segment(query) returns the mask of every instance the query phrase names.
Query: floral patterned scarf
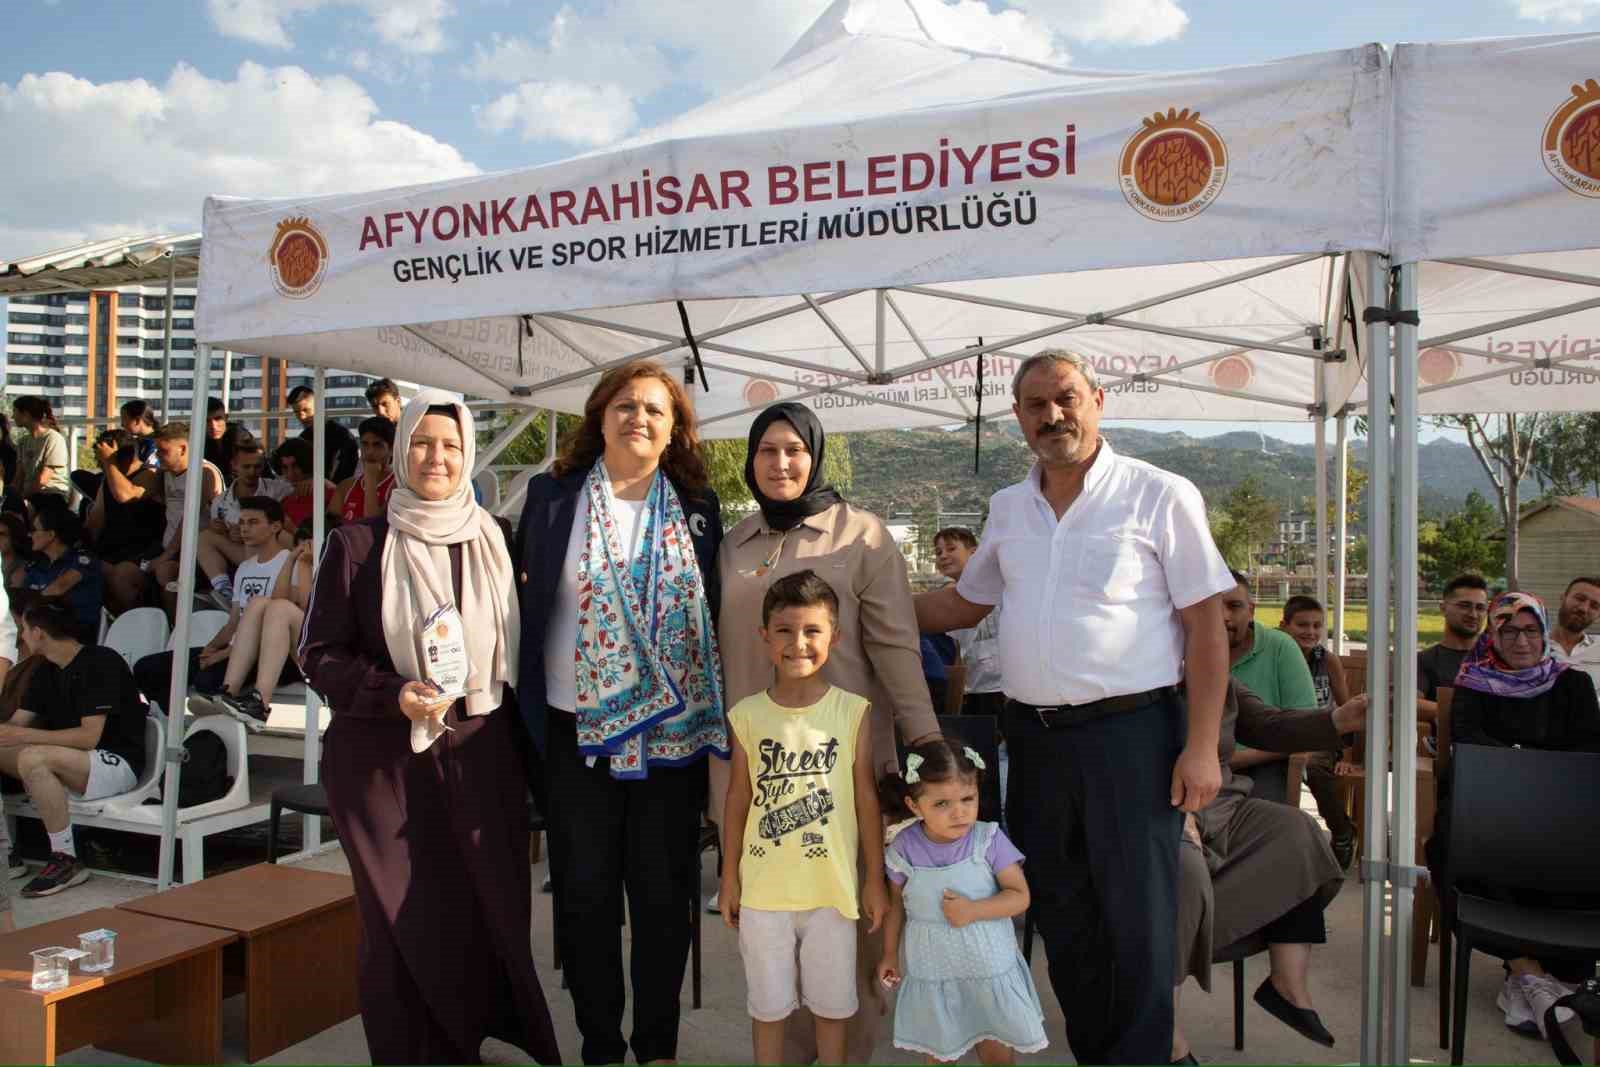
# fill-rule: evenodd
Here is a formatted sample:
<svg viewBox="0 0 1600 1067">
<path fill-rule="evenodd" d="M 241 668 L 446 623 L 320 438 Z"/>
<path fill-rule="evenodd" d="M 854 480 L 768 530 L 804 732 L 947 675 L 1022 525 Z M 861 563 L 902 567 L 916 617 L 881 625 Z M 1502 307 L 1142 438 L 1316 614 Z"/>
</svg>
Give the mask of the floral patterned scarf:
<svg viewBox="0 0 1600 1067">
<path fill-rule="evenodd" d="M 631 557 L 614 513 L 612 483 L 598 459 L 584 483 L 589 515 L 586 543 L 578 564 L 579 619 L 576 658 L 578 747 L 585 756 L 609 757 L 611 775 L 618 779 L 644 779 L 651 764 L 678 765 L 693 761 L 708 749 L 726 757 L 728 749 L 718 650 L 711 615 L 687 521 L 676 490 L 662 472 L 657 472 L 645 501 L 644 528 L 638 555 Z"/>
<path fill-rule="evenodd" d="M 1544 604 L 1538 597 L 1518 592 L 1507 592 L 1494 599 L 1489 610 L 1487 627 L 1465 659 L 1455 681 L 1456 686 L 1504 697 L 1525 699 L 1540 695 L 1550 690 L 1568 665 L 1556 659 L 1550 651 L 1548 623 Z M 1531 668 L 1512 669 L 1496 649 L 1492 639 L 1493 630 L 1523 610 L 1536 615 L 1544 644 L 1541 660 Z"/>
</svg>

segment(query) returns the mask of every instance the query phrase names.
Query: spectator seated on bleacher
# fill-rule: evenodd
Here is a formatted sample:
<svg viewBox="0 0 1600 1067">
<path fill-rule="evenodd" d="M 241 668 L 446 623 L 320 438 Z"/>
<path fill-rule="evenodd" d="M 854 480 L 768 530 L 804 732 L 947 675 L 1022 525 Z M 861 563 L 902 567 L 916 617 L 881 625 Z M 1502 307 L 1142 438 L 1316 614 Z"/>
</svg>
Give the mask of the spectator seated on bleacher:
<svg viewBox="0 0 1600 1067">
<path fill-rule="evenodd" d="M 33 675 L 21 706 L 0 729 L 0 773 L 20 780 L 39 813 L 50 839 L 51 858 L 43 870 L 21 890 L 24 897 L 48 896 L 84 882 L 90 874 L 76 855 L 68 800 L 94 800 L 132 791 L 136 786 L 145 761 L 145 710 L 123 658 L 112 649 L 81 644 L 74 634 L 75 621 L 70 609 L 61 601 L 41 600 L 27 609 L 23 634 L 27 646 L 47 661 Z"/>
<path fill-rule="evenodd" d="M 201 693 L 216 693 L 222 688 L 233 641 L 243 616 L 253 600 L 271 594 L 291 554 L 277 541 L 283 522 L 283 511 L 278 501 L 260 496 L 240 500 L 240 533 L 249 554 L 240 564 L 235 573 L 228 622 L 204 648 L 189 650 L 190 688 Z M 165 708 L 169 701 L 174 652 L 167 651 L 139 659 L 134 668 L 138 687 L 149 700 Z M 264 717 L 246 724 L 258 729 L 264 722 Z"/>
<path fill-rule="evenodd" d="M 220 397 L 211 397 L 207 403 L 207 418 L 204 445 L 204 458 L 224 473 L 225 480 L 230 486 L 234 477 L 233 459 L 236 448 L 241 439 L 238 433 L 243 429 L 227 420 L 227 411 Z"/>
<path fill-rule="evenodd" d="M 334 485 L 325 479 L 314 479 L 312 474 L 314 453 L 312 442 L 302 438 L 294 438 L 283 443 L 275 455 L 275 465 L 281 478 L 294 485 L 294 491 L 282 499 L 286 525 L 293 530 L 312 517 L 314 509 L 313 487 L 318 481 L 323 487 L 327 511 L 333 511 Z"/>
<path fill-rule="evenodd" d="M 200 531 L 197 559 L 199 566 L 209 581 L 212 598 L 222 610 L 227 610 L 231 602 L 232 572 L 250 553 L 240 534 L 240 501 L 251 497 L 262 496 L 281 501 L 295 490 L 290 482 L 269 476 L 266 472 L 266 457 L 260 445 L 253 438 L 239 441 L 233 455 L 233 482 L 214 501 L 208 515 L 209 524 Z M 281 539 L 285 548 L 292 544 L 286 532 Z"/>
<path fill-rule="evenodd" d="M 80 544 L 81 523 L 61 498 L 44 497 L 32 522 L 31 543 L 33 557 L 23 573 L 21 586 L 45 597 L 64 599 L 71 611 L 79 640 L 91 643 L 98 639 L 103 605 L 103 580 L 99 561 Z"/>
<path fill-rule="evenodd" d="M 175 615 L 178 577 L 180 562 L 188 469 L 191 461 L 188 442 L 189 428 L 186 423 L 170 422 L 156 433 L 156 445 L 161 463 L 160 483 L 165 515 L 162 551 L 149 568 L 169 617 Z M 199 515 L 206 516 L 214 499 L 224 491 L 221 470 L 203 461 Z"/>
<path fill-rule="evenodd" d="M 190 707 L 198 714 L 223 713 L 249 725 L 264 723 L 268 718 L 272 693 L 278 687 L 303 680 L 298 665 L 292 657 L 298 641 L 310 592 L 315 560 L 312 549 L 312 526 L 308 521 L 294 533 L 295 545 L 268 595 L 256 596 L 243 611 L 229 651 L 223 685 L 214 690 L 198 685 L 190 699 Z M 331 514 L 326 518 L 329 533 L 343 522 Z"/>
<path fill-rule="evenodd" d="M 115 615 L 143 604 L 149 581 L 143 564 L 162 555 L 166 520 L 159 475 L 139 458 L 139 439 L 125 429 L 101 432 L 95 443 L 94 454 L 102 475 L 84 528 L 99 557 L 104 578 L 106 606 Z"/>
<path fill-rule="evenodd" d="M 338 484 L 334 498 L 337 503 L 337 512 L 343 521 L 352 522 L 386 514 L 388 500 L 395 484 L 392 458 L 395 424 L 380 416 L 373 416 L 363 421 L 359 428 L 360 455 L 361 465 L 355 474 Z"/>
<path fill-rule="evenodd" d="M 28 436 L 17 441 L 18 461 L 16 493 L 25 501 L 37 493 L 48 493 L 66 499 L 70 490 L 68 472 L 70 465 L 65 439 L 58 429 L 52 407 L 48 400 L 37 396 L 17 397 L 13 405 L 13 417 L 18 427 L 29 431 Z"/>
<path fill-rule="evenodd" d="M 328 418 L 325 422 L 325 467 L 323 475 L 332 485 L 341 482 L 357 473 L 360 463 L 358 441 L 351 431 L 334 419 Z M 316 398 L 312 387 L 301 385 L 291 390 L 287 398 L 289 406 L 302 426 L 300 438 L 309 448 L 314 444 L 316 409 Z"/>
<path fill-rule="evenodd" d="M 29 561 L 31 540 L 27 521 L 23 514 L 7 510 L 0 513 L 0 584 L 8 588 L 19 584 Z"/>
</svg>

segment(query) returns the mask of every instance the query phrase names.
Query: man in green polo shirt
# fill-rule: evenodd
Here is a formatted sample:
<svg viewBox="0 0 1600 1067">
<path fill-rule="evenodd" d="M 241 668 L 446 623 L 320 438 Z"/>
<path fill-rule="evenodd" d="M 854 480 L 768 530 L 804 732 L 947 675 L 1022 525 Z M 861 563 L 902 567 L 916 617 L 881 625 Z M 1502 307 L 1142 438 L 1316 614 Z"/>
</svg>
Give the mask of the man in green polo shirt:
<svg viewBox="0 0 1600 1067">
<path fill-rule="evenodd" d="M 1254 602 L 1247 577 L 1238 571 L 1231 571 L 1237 586 L 1223 597 L 1224 621 L 1228 636 L 1231 676 L 1271 707 L 1288 710 L 1315 709 L 1317 705 L 1315 686 L 1303 653 L 1294 639 L 1287 632 L 1262 626 L 1254 617 Z M 1257 778 L 1258 793 L 1276 794 L 1275 780 L 1283 775 L 1280 767 L 1276 775 L 1263 764 L 1284 763 L 1286 755 L 1238 746 L 1230 762 L 1231 769 Z M 1252 773 L 1251 767 L 1262 768 Z"/>
</svg>

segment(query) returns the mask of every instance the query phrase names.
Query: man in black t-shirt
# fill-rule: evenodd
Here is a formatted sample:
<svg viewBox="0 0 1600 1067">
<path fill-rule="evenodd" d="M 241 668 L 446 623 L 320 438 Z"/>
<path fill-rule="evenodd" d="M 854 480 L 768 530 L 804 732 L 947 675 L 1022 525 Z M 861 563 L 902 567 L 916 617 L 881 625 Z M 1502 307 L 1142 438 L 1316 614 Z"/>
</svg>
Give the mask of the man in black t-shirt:
<svg viewBox="0 0 1600 1067">
<path fill-rule="evenodd" d="M 359 442 L 349 429 L 329 418 L 326 422 L 325 466 L 326 478 L 336 484 L 352 476 L 360 468 Z M 313 390 L 306 386 L 298 386 L 289 393 L 288 404 L 303 427 L 300 437 L 309 444 L 314 444 L 315 398 Z"/>
<path fill-rule="evenodd" d="M 1431 723 L 1437 715 L 1437 690 L 1441 687 L 1452 687 L 1463 660 L 1472 647 L 1487 618 L 1489 599 L 1486 580 L 1478 574 L 1465 573 L 1452 578 L 1447 584 L 1439 605 L 1445 622 L 1445 631 L 1440 642 L 1417 654 L 1418 718 Z"/>
<path fill-rule="evenodd" d="M 71 799 L 93 800 L 133 791 L 145 764 L 145 709 L 124 659 L 111 648 L 81 645 L 76 638 L 76 621 L 70 608 L 56 600 L 41 600 L 24 614 L 23 636 L 28 646 L 47 661 L 35 672 L 21 705 L 8 723 L 0 724 L 0 772 L 20 779 L 39 812 L 50 839 L 52 857 L 41 873 L 21 890 L 24 897 L 48 896 L 84 882 L 90 875 L 76 855 L 68 804 Z"/>
</svg>

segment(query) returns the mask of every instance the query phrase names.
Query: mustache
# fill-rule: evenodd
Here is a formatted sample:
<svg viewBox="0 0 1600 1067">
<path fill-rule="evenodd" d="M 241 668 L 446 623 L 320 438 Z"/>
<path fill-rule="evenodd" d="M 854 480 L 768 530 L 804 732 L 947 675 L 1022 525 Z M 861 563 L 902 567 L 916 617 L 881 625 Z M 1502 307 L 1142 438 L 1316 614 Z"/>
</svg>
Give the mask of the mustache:
<svg viewBox="0 0 1600 1067">
<path fill-rule="evenodd" d="M 1040 434 L 1080 433 L 1079 428 L 1075 421 L 1062 420 L 1043 424 L 1037 429 Z"/>
</svg>

